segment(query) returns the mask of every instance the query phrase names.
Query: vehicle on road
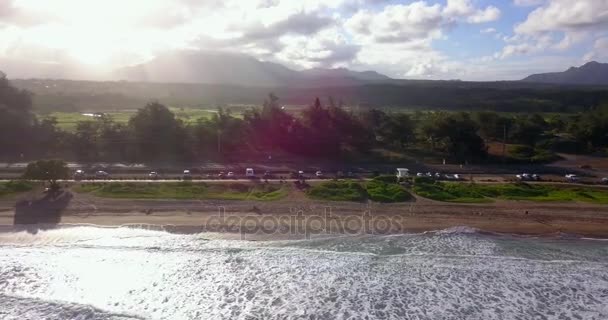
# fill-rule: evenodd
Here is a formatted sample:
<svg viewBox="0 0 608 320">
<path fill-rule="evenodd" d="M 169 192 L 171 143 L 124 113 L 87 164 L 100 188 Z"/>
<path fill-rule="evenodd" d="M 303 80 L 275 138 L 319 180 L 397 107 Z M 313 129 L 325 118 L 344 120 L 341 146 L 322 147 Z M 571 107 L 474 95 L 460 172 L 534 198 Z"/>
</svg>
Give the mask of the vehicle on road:
<svg viewBox="0 0 608 320">
<path fill-rule="evenodd" d="M 316 178 L 321 179 L 324 177 L 323 172 L 321 171 L 316 171 L 315 174 Z"/>
<path fill-rule="evenodd" d="M 245 176 L 248 178 L 253 178 L 255 177 L 255 173 L 253 168 L 247 168 L 245 172 Z"/>
<path fill-rule="evenodd" d="M 272 177 L 272 175 L 270 171 L 265 171 L 263 175 L 263 178 L 266 179 L 271 179 Z"/>
<path fill-rule="evenodd" d="M 190 170 L 186 169 L 187 170 L 183 170 L 183 173 L 182 178 L 185 180 L 190 180 L 192 179 L 192 175 Z"/>
<path fill-rule="evenodd" d="M 604 184 L 608 184 L 608 177 L 605 177 L 601 179 L 601 183 Z"/>
<path fill-rule="evenodd" d="M 409 177 L 409 169 L 405 168 L 398 168 L 396 169 L 397 173 L 396 175 L 398 179 L 401 178 L 405 178 Z"/>
<path fill-rule="evenodd" d="M 148 178 L 154 180 L 158 179 L 159 178 L 159 174 L 157 172 L 153 171 L 152 171 L 148 174 Z"/>
<path fill-rule="evenodd" d="M 234 179 L 235 177 L 235 176 L 234 172 L 231 172 L 231 171 L 227 173 L 226 177 L 229 179 Z"/>
<path fill-rule="evenodd" d="M 540 181 L 541 179 L 541 177 L 537 174 L 521 173 L 523 174 L 520 174 L 516 175 L 516 178 L 521 181 Z"/>
<path fill-rule="evenodd" d="M 108 172 L 100 170 L 98 171 L 96 171 L 95 176 L 96 179 L 109 179 L 110 176 Z"/>
<path fill-rule="evenodd" d="M 82 170 L 76 170 L 74 174 L 74 180 L 78 180 L 77 181 L 84 179 L 86 176 L 85 172 Z"/>
<path fill-rule="evenodd" d="M 446 180 L 454 180 L 456 181 L 461 179 L 459 174 L 447 174 L 444 176 Z"/>
<path fill-rule="evenodd" d="M 564 176 L 566 177 L 565 178 L 567 182 L 576 182 L 580 179 L 579 178 L 577 175 L 573 174 L 568 174 Z"/>
</svg>

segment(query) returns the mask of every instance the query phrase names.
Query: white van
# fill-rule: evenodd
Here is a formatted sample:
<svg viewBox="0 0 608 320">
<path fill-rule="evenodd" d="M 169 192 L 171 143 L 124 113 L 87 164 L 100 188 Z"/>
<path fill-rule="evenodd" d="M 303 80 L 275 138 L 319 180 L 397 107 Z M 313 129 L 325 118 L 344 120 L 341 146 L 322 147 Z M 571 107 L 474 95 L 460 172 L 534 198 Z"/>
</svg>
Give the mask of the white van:
<svg viewBox="0 0 608 320">
<path fill-rule="evenodd" d="M 247 168 L 245 174 L 245 175 L 247 178 L 251 178 L 255 177 L 254 169 L 252 168 Z"/>
</svg>

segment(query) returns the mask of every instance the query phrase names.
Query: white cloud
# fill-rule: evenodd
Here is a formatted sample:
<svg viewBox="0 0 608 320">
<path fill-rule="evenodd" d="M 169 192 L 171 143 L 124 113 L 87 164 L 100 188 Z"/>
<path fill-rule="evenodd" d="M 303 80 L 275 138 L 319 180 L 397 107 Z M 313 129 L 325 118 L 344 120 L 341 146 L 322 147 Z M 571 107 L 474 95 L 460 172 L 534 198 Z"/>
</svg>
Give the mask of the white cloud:
<svg viewBox="0 0 608 320">
<path fill-rule="evenodd" d="M 536 9 L 528 15 L 527 19 L 522 23 L 516 26 L 515 32 L 525 34 L 535 34 L 544 32 L 559 31 L 579 31 L 608 26 L 608 0 L 579 0 L 575 1 L 569 0 L 551 0 L 548 4 Z"/>
<path fill-rule="evenodd" d="M 485 34 L 493 34 L 497 32 L 498 31 L 494 28 L 490 28 L 492 27 L 488 28 L 487 28 L 480 30 L 480 33 Z"/>
<path fill-rule="evenodd" d="M 535 6 L 543 4 L 546 0 L 515 0 L 513 1 L 516 6 L 520 6 L 524 7 L 531 6 Z"/>
<path fill-rule="evenodd" d="M 487 9 L 477 11 L 473 14 L 467 18 L 467 21 L 471 23 L 484 23 L 498 20 L 500 17 L 501 13 L 499 9 L 493 6 L 490 6 L 486 8 Z"/>
<path fill-rule="evenodd" d="M 450 19 L 466 18 L 467 22 L 472 23 L 482 23 L 494 21 L 499 19 L 501 14 L 500 10 L 494 6 L 489 6 L 483 9 L 475 8 L 471 1 L 472 0 L 448 0 L 443 11 L 445 16 Z"/>
<path fill-rule="evenodd" d="M 531 4 L 543 4 L 531 12 L 524 21 L 514 26 L 514 36 L 505 40 L 509 43 L 498 55 L 504 58 L 516 55 L 535 53 L 554 50 L 561 51 L 570 49 L 586 40 L 601 37 L 606 31 L 608 27 L 608 0 L 547 0 L 542 2 L 530 1 L 515 1 L 518 5 Z"/>
<path fill-rule="evenodd" d="M 604 37 L 596 40 L 593 47 L 591 51 L 586 54 L 583 59 L 586 63 L 586 61 L 597 60 L 608 60 L 608 37 Z"/>
<path fill-rule="evenodd" d="M 322 31 L 313 37 L 305 36 L 286 36 L 281 38 L 283 48 L 275 57 L 277 61 L 289 66 L 297 68 L 330 67 L 334 67 L 341 66 L 355 59 L 360 49 L 358 45 L 350 44 L 337 28 L 333 28 Z"/>
<path fill-rule="evenodd" d="M 443 26 L 446 22 L 442 13 L 441 7 L 437 4 L 433 5 L 429 5 L 424 2 L 415 2 L 408 5 L 392 5 L 385 7 L 382 11 L 377 13 L 366 10 L 359 11 L 345 23 L 346 29 L 352 33 L 357 39 L 367 42 L 392 43 L 401 43 L 419 40 L 429 38 L 437 38 L 441 36 Z"/>
</svg>

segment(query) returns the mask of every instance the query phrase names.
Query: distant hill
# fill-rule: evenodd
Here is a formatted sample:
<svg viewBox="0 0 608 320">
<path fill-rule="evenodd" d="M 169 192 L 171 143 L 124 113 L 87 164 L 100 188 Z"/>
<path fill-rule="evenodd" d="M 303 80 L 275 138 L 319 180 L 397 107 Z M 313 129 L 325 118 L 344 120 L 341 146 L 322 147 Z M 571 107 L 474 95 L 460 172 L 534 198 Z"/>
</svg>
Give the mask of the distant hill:
<svg viewBox="0 0 608 320">
<path fill-rule="evenodd" d="M 343 68 L 335 69 L 323 69 L 319 68 L 300 71 L 293 70 L 276 63 L 260 61 L 252 57 L 243 54 L 220 52 L 179 51 L 158 56 L 149 62 L 116 70 L 113 76 L 114 79 L 141 82 L 185 83 L 220 84 L 248 86 L 277 87 L 281 86 L 312 87 L 332 85 L 337 86 L 345 86 L 356 85 L 371 81 L 391 81 L 391 78 L 373 71 L 358 72 Z"/>
<path fill-rule="evenodd" d="M 563 72 L 536 74 L 529 76 L 521 81 L 530 82 L 557 84 L 586 85 L 596 85 L 601 86 L 608 85 L 608 63 L 602 63 L 591 61 L 580 67 L 572 67 Z"/>
</svg>

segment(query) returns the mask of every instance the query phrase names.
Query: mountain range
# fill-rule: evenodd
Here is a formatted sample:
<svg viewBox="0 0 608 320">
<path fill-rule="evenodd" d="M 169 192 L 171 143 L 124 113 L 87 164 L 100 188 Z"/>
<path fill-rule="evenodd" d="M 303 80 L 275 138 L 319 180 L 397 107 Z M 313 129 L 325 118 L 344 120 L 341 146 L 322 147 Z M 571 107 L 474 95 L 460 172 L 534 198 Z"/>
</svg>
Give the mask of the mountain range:
<svg viewBox="0 0 608 320">
<path fill-rule="evenodd" d="M 180 51 L 158 56 L 149 62 L 119 69 L 114 72 L 113 78 L 121 80 L 141 82 L 223 84 L 246 86 L 279 87 L 283 86 L 296 87 L 320 87 L 330 84 L 336 86 L 344 86 L 357 85 L 363 82 L 373 82 L 392 81 L 389 77 L 373 71 L 358 72 L 343 68 L 331 69 L 318 68 L 299 71 L 293 70 L 277 63 L 261 61 L 249 56 L 242 54 L 219 52 Z"/>
<path fill-rule="evenodd" d="M 113 72 L 112 79 L 140 82 L 175 83 L 223 84 L 231 85 L 267 87 L 323 87 L 327 86 L 344 87 L 373 83 L 380 84 L 402 84 L 406 80 L 394 79 L 374 71 L 354 71 L 344 68 L 331 69 L 317 68 L 298 71 L 286 67 L 277 63 L 261 61 L 253 57 L 242 54 L 210 51 L 178 51 L 158 56 L 148 62 L 119 69 Z M 562 85 L 608 85 L 608 64 L 591 61 L 580 67 L 572 67 L 566 71 L 530 75 L 520 81 L 524 83 L 532 83 Z"/>
<path fill-rule="evenodd" d="M 597 85 L 604 86 L 608 85 L 608 63 L 600 63 L 595 61 L 591 61 L 580 67 L 572 67 L 563 72 L 544 73 L 531 75 L 523 79 L 524 82 L 529 82 L 553 84 L 568 85 Z"/>
</svg>

